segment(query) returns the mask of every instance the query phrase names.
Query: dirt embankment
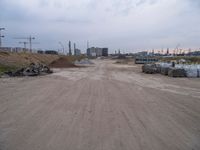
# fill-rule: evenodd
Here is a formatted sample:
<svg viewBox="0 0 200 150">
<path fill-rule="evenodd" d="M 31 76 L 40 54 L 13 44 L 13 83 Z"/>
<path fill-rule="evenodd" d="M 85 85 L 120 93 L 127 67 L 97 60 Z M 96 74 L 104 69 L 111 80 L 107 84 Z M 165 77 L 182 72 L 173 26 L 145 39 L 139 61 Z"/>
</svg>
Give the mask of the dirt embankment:
<svg viewBox="0 0 200 150">
<path fill-rule="evenodd" d="M 57 55 L 42 54 L 30 53 L 12 53 L 4 52 L 0 52 L 0 64 L 6 66 L 12 66 L 16 67 L 28 65 L 31 63 L 42 63 L 48 65 L 55 60 L 56 60 L 60 57 Z"/>
<path fill-rule="evenodd" d="M 46 54 L 28 53 L 16 53 L 4 52 L 0 52 L 0 73 L 3 72 L 13 70 L 15 70 L 19 68 L 25 67 L 32 63 L 38 64 L 38 63 L 47 65 L 48 66 L 58 68 L 63 68 L 74 67 L 76 66 L 72 63 L 76 60 L 79 60 L 84 57 L 80 56 L 81 57 L 69 56 L 56 55 Z"/>
</svg>

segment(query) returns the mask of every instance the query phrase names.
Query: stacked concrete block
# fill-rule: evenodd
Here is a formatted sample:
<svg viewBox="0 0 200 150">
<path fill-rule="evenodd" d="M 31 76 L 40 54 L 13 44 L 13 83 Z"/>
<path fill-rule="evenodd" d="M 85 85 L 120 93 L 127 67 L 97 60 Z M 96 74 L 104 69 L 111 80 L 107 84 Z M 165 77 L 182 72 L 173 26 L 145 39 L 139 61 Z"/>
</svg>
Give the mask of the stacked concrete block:
<svg viewBox="0 0 200 150">
<path fill-rule="evenodd" d="M 180 68 L 177 68 L 171 67 L 169 68 L 168 69 L 168 76 L 173 77 L 186 77 L 186 73 L 184 69 Z"/>
<path fill-rule="evenodd" d="M 169 67 L 161 67 L 161 74 L 164 75 L 168 75 L 168 73 Z"/>
<path fill-rule="evenodd" d="M 142 66 L 142 71 L 145 73 L 149 74 L 153 74 L 157 73 L 157 69 L 155 64 L 146 64 Z"/>
</svg>

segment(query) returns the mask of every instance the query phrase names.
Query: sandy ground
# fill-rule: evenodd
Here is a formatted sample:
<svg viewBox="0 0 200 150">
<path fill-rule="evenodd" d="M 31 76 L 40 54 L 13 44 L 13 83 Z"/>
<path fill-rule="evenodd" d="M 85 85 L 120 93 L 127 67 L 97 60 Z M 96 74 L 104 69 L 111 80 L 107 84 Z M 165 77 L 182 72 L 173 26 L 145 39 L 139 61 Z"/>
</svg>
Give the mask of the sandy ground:
<svg viewBox="0 0 200 150">
<path fill-rule="evenodd" d="M 15 78 L 0 79 L 0 150 L 200 150 L 200 79 L 172 78 L 160 75 L 152 75 L 142 74 L 138 66 L 125 65 L 115 64 L 111 61 L 105 60 L 96 60 L 94 66 L 83 68 L 57 69 L 55 74 L 39 77 Z"/>
</svg>

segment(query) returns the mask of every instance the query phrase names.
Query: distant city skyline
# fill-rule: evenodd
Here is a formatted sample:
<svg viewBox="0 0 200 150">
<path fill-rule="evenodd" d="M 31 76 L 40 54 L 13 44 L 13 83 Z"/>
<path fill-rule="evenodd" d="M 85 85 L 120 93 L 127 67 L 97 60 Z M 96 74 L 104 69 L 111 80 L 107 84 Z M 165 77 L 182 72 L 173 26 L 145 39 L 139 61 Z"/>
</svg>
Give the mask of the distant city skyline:
<svg viewBox="0 0 200 150">
<path fill-rule="evenodd" d="M 69 40 L 76 44 L 77 48 L 82 50 L 82 52 L 86 52 L 87 46 L 87 41 L 89 41 L 89 47 L 109 47 L 109 52 L 114 54 L 115 50 L 121 49 L 121 51 L 132 52 L 155 49 L 174 49 L 179 43 L 181 48 L 185 49 L 189 48 L 199 50 L 200 46 L 199 42 L 200 40 L 200 1 L 198 0 L 116 0 L 49 0 L 0 0 L 0 27 L 7 29 L 1 32 L 5 36 L 2 40 L 3 46 L 23 47 L 23 45 L 18 43 L 23 41 L 14 39 L 16 37 L 26 37 L 31 36 L 35 37 L 34 43 L 35 41 L 40 43 L 33 45 L 33 48 L 40 49 L 61 49 L 59 42 L 62 42 L 66 50 L 68 50 L 68 44 Z"/>
</svg>

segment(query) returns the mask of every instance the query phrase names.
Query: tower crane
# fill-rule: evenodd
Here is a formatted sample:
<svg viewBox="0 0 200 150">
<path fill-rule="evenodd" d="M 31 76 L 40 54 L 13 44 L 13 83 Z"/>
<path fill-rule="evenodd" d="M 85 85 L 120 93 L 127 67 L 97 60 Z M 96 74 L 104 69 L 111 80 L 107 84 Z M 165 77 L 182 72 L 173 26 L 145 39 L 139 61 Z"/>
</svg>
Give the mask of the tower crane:
<svg viewBox="0 0 200 150">
<path fill-rule="evenodd" d="M 29 42 L 29 49 L 31 53 L 32 51 L 32 43 L 33 45 L 32 40 L 35 40 L 35 37 L 30 36 L 28 37 L 18 37 L 14 39 L 27 39 Z"/>
</svg>

